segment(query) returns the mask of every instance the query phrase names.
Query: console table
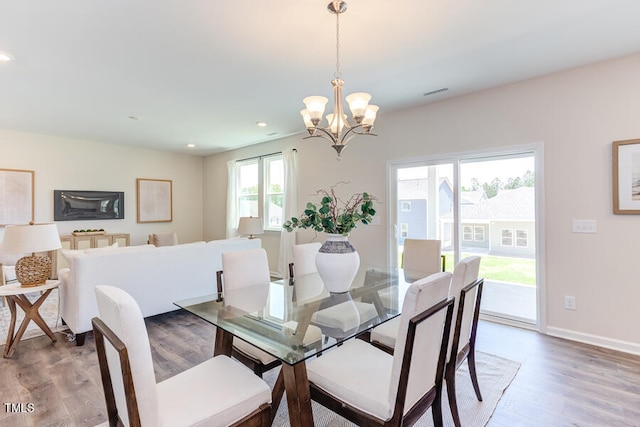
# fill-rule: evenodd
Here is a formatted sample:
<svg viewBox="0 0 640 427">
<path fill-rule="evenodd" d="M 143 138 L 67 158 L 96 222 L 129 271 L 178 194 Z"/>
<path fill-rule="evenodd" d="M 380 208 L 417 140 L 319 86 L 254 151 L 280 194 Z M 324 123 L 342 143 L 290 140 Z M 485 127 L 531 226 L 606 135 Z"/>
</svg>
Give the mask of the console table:
<svg viewBox="0 0 640 427">
<path fill-rule="evenodd" d="M 79 250 L 104 247 L 110 246 L 117 242 L 119 247 L 130 246 L 130 234 L 126 233 L 114 233 L 110 234 L 106 233 L 105 234 L 89 235 L 64 235 L 60 236 L 62 249 L 68 249 Z M 61 256 L 59 251 L 51 251 L 50 256 L 52 263 L 52 269 L 51 278 L 57 279 L 57 273 L 59 269 L 68 267 L 65 259 Z"/>
</svg>

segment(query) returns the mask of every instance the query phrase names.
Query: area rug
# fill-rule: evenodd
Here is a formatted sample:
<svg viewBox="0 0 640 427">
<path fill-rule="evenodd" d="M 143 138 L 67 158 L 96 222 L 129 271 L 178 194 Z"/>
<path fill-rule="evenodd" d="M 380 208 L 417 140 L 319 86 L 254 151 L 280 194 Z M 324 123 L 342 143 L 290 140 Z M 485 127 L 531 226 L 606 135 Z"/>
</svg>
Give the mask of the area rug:
<svg viewBox="0 0 640 427">
<path fill-rule="evenodd" d="M 58 289 L 54 289 L 47 298 L 40 308 L 39 312 L 47 324 L 54 333 L 65 329 L 59 319 L 58 298 Z M 10 311 L 7 305 L 3 305 L 0 309 L 0 347 L 6 342 L 8 327 L 9 329 L 11 316 Z M 31 320 L 22 338 L 22 340 L 45 334 L 44 332 Z M 24 317 L 24 311 L 18 306 L 16 306 L 17 315 L 16 330 L 18 329 Z M 37 293 L 27 294 L 27 297 L 33 302 L 41 295 L 38 291 Z"/>
<path fill-rule="evenodd" d="M 476 352 L 476 363 L 478 380 L 483 398 L 482 402 L 477 401 L 471 382 L 466 362 L 459 367 L 456 376 L 456 382 L 458 406 L 462 425 L 472 427 L 483 426 L 487 424 L 504 392 L 512 381 L 520 367 L 519 363 L 486 353 Z M 340 427 L 350 427 L 356 425 L 312 401 L 315 426 Z M 281 427 L 289 426 L 287 403 L 285 394 L 279 408 L 273 426 Z M 443 394 L 443 417 L 445 426 L 455 426 L 449 408 L 445 390 Z M 423 427 L 430 427 L 434 425 L 430 409 L 418 421 L 414 426 Z M 279 372 L 279 367 L 265 374 L 264 379 L 273 386 Z"/>
</svg>

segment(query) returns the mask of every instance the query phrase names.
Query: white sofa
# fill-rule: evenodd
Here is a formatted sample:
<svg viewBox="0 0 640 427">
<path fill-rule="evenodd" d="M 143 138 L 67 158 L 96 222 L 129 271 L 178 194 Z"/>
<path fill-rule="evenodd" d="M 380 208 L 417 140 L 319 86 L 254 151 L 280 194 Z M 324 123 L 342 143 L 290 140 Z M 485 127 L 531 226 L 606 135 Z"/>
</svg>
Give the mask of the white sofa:
<svg viewBox="0 0 640 427">
<path fill-rule="evenodd" d="M 260 239 L 230 239 L 205 242 L 199 242 L 160 247 L 149 245 L 115 248 L 111 247 L 82 251 L 67 251 L 63 253 L 69 262 L 69 268 L 59 270 L 60 286 L 60 311 L 62 319 L 75 335 L 77 345 L 83 345 L 86 332 L 92 330 L 91 318 L 98 316 L 98 312 L 94 288 L 98 285 L 107 285 L 121 288 L 134 297 L 145 317 L 167 312 L 178 309 L 173 303 L 178 300 L 216 293 L 216 272 L 222 269 L 221 253 L 262 247 Z"/>
</svg>

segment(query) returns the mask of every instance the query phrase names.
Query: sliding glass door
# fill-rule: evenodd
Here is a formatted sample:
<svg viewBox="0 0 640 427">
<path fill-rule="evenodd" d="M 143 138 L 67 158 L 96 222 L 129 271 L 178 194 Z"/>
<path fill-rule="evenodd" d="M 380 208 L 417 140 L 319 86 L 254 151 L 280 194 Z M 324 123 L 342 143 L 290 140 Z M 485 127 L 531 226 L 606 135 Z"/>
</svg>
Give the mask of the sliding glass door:
<svg viewBox="0 0 640 427">
<path fill-rule="evenodd" d="M 481 309 L 484 315 L 506 320 L 535 325 L 538 319 L 537 299 L 538 274 L 536 205 L 535 150 L 459 155 L 446 160 L 439 159 L 401 162 L 390 164 L 390 215 L 393 227 L 390 233 L 390 255 L 392 263 L 399 266 L 405 238 L 425 238 L 442 240 L 442 253 L 446 255 L 446 270 L 451 272 L 459 260 L 470 255 L 482 255 L 480 275 L 486 279 Z"/>
</svg>

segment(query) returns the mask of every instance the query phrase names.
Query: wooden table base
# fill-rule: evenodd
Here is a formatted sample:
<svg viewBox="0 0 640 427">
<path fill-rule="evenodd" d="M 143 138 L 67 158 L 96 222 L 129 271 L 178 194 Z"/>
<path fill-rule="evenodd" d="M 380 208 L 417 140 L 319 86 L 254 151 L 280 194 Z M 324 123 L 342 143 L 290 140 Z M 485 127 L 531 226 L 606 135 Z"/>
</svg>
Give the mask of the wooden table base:
<svg viewBox="0 0 640 427">
<path fill-rule="evenodd" d="M 290 423 L 291 427 L 306 427 L 314 425 L 310 394 L 310 389 L 307 376 L 306 365 L 304 361 L 292 365 L 282 363 L 281 370 L 272 391 L 272 406 L 271 421 L 273 422 L 284 393 L 286 391 Z M 227 332 L 220 328 L 217 328 L 214 350 L 214 356 L 221 355 L 226 355 L 231 357 L 233 338 L 233 334 Z"/>
<path fill-rule="evenodd" d="M 38 310 L 53 289 L 49 289 L 44 291 L 40 297 L 32 304 L 25 294 L 13 295 L 6 295 L 7 300 L 11 315 L 10 325 L 7 334 L 7 339 L 3 356 L 7 358 L 11 357 L 17 345 L 21 339 L 30 321 L 33 320 L 54 343 L 57 340 L 54 334 L 41 316 Z M 15 330 L 17 313 L 16 304 L 20 306 L 25 313 L 25 316 L 17 332 Z"/>
</svg>

